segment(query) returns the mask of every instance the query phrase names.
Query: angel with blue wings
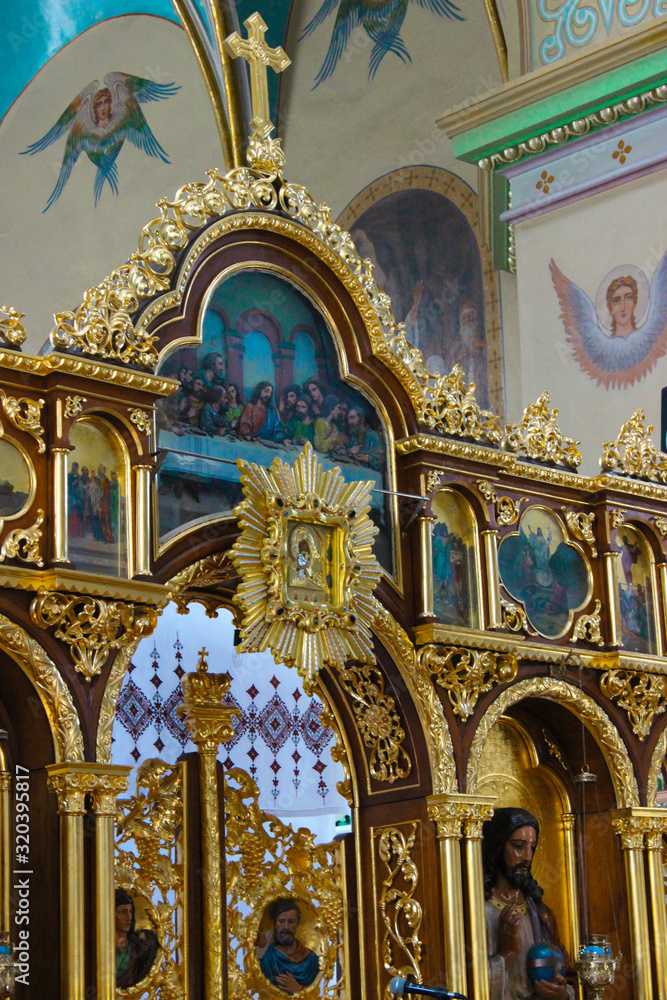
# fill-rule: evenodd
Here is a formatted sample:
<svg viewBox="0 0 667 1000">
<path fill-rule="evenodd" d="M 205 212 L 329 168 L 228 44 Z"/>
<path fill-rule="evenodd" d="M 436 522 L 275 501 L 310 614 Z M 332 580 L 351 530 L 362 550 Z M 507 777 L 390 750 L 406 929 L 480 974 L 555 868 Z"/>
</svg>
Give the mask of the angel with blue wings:
<svg viewBox="0 0 667 1000">
<path fill-rule="evenodd" d="M 561 318 L 574 355 L 584 371 L 600 385 L 610 388 L 625 388 L 647 375 L 667 350 L 667 252 L 655 270 L 648 293 L 648 305 L 643 322 L 638 326 L 636 316 L 640 298 L 638 278 L 647 286 L 646 278 L 639 269 L 627 265 L 610 272 L 600 288 L 597 308 L 588 295 L 563 274 L 552 259 L 550 263 L 550 271 L 561 309 Z M 623 271 L 636 271 L 634 275 Z"/>
<path fill-rule="evenodd" d="M 80 154 L 84 151 L 97 169 L 94 185 L 95 206 L 98 202 L 105 182 L 117 196 L 118 189 L 117 157 L 126 139 L 150 156 L 159 158 L 166 163 L 170 162 L 165 151 L 154 136 L 139 105 L 147 102 L 168 99 L 181 88 L 173 84 L 159 84 L 147 79 L 120 72 L 111 72 L 105 76 L 105 86 L 100 89 L 98 81 L 89 83 L 66 109 L 55 124 L 41 139 L 30 145 L 22 153 L 32 155 L 46 149 L 68 131 L 62 164 L 56 184 L 43 211 L 47 211 L 60 196 Z"/>
<path fill-rule="evenodd" d="M 300 37 L 300 41 L 311 33 L 338 7 L 332 36 L 325 60 L 316 78 L 315 88 L 331 75 L 347 46 L 352 31 L 361 25 L 374 44 L 371 52 L 369 66 L 369 78 L 373 78 L 386 53 L 393 52 L 404 62 L 412 62 L 404 42 L 399 35 L 410 2 L 414 2 L 436 14 L 461 21 L 466 19 L 459 14 L 460 8 L 450 0 L 324 0 L 323 4 L 305 28 Z"/>
</svg>

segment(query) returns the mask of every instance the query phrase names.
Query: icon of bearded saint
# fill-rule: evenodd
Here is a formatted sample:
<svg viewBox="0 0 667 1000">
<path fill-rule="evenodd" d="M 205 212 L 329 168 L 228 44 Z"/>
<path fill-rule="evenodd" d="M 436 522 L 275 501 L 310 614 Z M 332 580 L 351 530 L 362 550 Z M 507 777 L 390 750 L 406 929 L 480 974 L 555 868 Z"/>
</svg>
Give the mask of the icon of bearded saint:
<svg viewBox="0 0 667 1000">
<path fill-rule="evenodd" d="M 168 99 L 181 88 L 174 84 L 159 84 L 147 79 L 120 72 L 106 74 L 104 87 L 100 89 L 98 81 L 93 81 L 84 88 L 63 113 L 55 124 L 41 139 L 30 145 L 21 153 L 33 155 L 46 149 L 69 131 L 59 176 L 43 212 L 47 211 L 60 196 L 80 154 L 84 151 L 97 169 L 94 185 L 95 206 L 98 202 L 105 182 L 117 196 L 118 189 L 117 157 L 126 139 L 150 156 L 170 162 L 164 150 L 154 136 L 139 105 L 147 102 Z"/>
<path fill-rule="evenodd" d="M 603 283 L 600 290 L 598 308 L 585 292 L 564 275 L 552 259 L 550 263 L 550 271 L 561 309 L 561 318 L 575 358 L 590 377 L 608 389 L 628 387 L 647 375 L 667 351 L 667 253 L 655 270 L 648 294 L 648 308 L 643 322 L 637 326 L 636 313 L 641 307 L 637 276 L 647 285 L 643 272 L 627 264 L 624 271 L 637 271 L 635 277 L 626 273 L 618 274 L 623 268 L 616 268 Z"/>
</svg>

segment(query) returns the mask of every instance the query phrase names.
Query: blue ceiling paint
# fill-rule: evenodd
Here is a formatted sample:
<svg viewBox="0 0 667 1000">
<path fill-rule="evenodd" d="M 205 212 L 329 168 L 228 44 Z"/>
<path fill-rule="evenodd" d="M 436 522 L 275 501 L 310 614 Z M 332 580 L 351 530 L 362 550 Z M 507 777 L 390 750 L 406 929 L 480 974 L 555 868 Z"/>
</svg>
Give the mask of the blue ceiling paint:
<svg viewBox="0 0 667 1000">
<path fill-rule="evenodd" d="M 144 14 L 155 15 L 179 23 L 170 0 L 6 0 L 3 4 L 3 31 L 0 37 L 0 63 L 5 69 L 0 78 L 0 121 L 16 98 L 46 62 L 75 37 L 96 24 L 106 19 L 128 14 Z"/>
</svg>

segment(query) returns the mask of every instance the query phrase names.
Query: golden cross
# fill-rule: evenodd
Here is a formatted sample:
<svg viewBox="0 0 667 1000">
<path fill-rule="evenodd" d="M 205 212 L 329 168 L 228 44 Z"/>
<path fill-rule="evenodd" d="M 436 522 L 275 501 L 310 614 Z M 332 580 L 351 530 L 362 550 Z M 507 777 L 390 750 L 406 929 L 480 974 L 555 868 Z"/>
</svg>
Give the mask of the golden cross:
<svg viewBox="0 0 667 1000">
<path fill-rule="evenodd" d="M 272 50 L 267 44 L 264 38 L 267 26 L 259 13 L 255 11 L 244 23 L 248 33 L 248 40 L 243 40 L 236 31 L 225 39 L 224 44 L 230 54 L 234 57 L 242 56 L 249 62 L 251 69 L 251 90 L 254 119 L 262 119 L 265 123 L 270 123 L 269 110 L 268 81 L 267 67 L 271 67 L 277 74 L 289 67 L 291 60 L 280 46 Z"/>
<path fill-rule="evenodd" d="M 208 654 L 207 648 L 203 647 L 198 653 L 199 659 L 197 666 L 198 673 L 206 673 L 208 669 L 208 666 L 206 658 Z"/>
</svg>

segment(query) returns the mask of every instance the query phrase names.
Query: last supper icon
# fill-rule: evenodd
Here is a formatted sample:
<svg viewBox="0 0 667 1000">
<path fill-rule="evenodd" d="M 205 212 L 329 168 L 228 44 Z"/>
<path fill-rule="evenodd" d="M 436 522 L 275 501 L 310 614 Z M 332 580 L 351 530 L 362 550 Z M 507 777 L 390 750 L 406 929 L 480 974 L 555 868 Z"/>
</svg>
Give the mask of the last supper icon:
<svg viewBox="0 0 667 1000">
<path fill-rule="evenodd" d="M 286 566 L 286 598 L 290 602 L 324 605 L 337 605 L 342 603 L 340 576 L 342 566 L 338 551 L 341 528 L 337 525 L 307 523 L 289 518 L 287 523 Z"/>
</svg>

